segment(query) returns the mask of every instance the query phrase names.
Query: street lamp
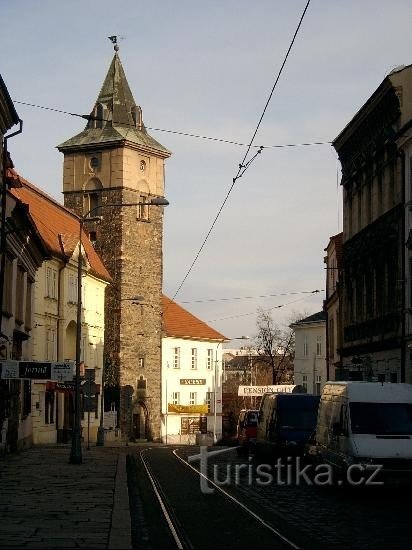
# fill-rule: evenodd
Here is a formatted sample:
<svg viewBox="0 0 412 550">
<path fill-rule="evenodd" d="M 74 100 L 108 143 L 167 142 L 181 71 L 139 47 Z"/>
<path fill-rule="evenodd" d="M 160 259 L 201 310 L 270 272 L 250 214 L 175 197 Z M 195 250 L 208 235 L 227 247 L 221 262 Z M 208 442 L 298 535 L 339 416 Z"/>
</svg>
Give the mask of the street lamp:
<svg viewBox="0 0 412 550">
<path fill-rule="evenodd" d="M 85 214 L 79 218 L 79 249 L 77 271 L 77 305 L 76 348 L 76 363 L 75 386 L 75 417 L 73 430 L 72 434 L 71 449 L 69 461 L 72 464 L 82 464 L 81 434 L 80 409 L 80 373 L 81 351 L 81 321 L 82 299 L 82 237 L 84 222 L 89 218 L 92 213 L 101 209 L 110 207 L 141 206 L 153 205 L 154 206 L 167 206 L 169 203 L 165 197 L 153 197 L 147 202 L 122 203 L 102 204 L 94 207 Z M 102 415 L 100 421 L 101 433 L 100 438 L 104 434 L 102 420 Z M 101 390 L 103 399 L 103 377 Z M 103 369 L 102 375 L 105 374 Z"/>
<path fill-rule="evenodd" d="M 215 354 L 214 382 L 214 411 L 213 434 L 213 443 L 216 444 L 217 442 L 216 425 L 217 427 L 217 398 L 218 376 L 218 349 L 221 344 L 225 341 L 240 340 L 250 340 L 249 336 L 241 336 L 239 337 L 235 337 L 220 341 L 216 347 Z"/>
</svg>

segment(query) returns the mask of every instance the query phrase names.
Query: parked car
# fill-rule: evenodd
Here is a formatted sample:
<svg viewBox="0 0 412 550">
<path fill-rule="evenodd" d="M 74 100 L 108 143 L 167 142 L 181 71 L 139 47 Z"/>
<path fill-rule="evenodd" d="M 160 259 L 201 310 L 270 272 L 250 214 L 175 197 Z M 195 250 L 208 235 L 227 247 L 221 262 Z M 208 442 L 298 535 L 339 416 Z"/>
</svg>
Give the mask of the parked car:
<svg viewBox="0 0 412 550">
<path fill-rule="evenodd" d="M 363 468 L 373 465 L 382 465 L 382 473 L 396 476 L 398 474 L 412 474 L 412 385 L 403 383 L 357 382 L 329 382 L 324 387 L 320 401 L 315 439 L 317 460 L 332 466 L 334 470 L 343 473 L 354 463 Z"/>
<path fill-rule="evenodd" d="M 248 453 L 252 449 L 253 449 L 256 442 L 256 438 L 258 417 L 258 410 L 250 409 L 242 409 L 239 415 L 237 427 L 237 442 L 239 446 L 237 450 L 238 454 Z"/>
<path fill-rule="evenodd" d="M 296 393 L 272 393 L 263 395 L 258 415 L 258 421 L 256 445 L 256 454 L 258 458 L 265 457 L 271 459 L 282 456 L 303 456 L 304 447 L 316 427 L 317 412 L 320 396 Z"/>
</svg>

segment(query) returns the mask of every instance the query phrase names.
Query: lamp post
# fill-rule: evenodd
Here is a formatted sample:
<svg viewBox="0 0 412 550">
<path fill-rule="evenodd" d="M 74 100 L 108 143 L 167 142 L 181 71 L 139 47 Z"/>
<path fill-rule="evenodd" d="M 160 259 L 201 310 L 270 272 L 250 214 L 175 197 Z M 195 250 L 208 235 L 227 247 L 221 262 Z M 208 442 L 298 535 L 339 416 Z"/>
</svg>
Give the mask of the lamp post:
<svg viewBox="0 0 412 550">
<path fill-rule="evenodd" d="M 238 337 L 235 337 L 220 341 L 216 347 L 215 354 L 214 382 L 214 411 L 213 434 L 213 443 L 216 444 L 217 442 L 217 435 L 216 431 L 217 423 L 217 399 L 218 377 L 218 349 L 221 344 L 225 341 L 240 340 L 249 340 L 249 336 L 242 336 Z"/>
<path fill-rule="evenodd" d="M 166 206 L 170 203 L 163 197 L 153 197 L 147 202 L 101 204 L 91 209 L 85 214 L 79 218 L 79 247 L 77 271 L 77 313 L 76 320 L 77 324 L 76 329 L 76 363 L 75 386 L 75 414 L 74 425 L 72 434 L 71 449 L 69 461 L 72 464 L 82 464 L 80 406 L 80 373 L 81 351 L 81 321 L 82 299 L 82 238 L 84 222 L 93 213 L 100 210 L 101 208 L 116 207 L 152 205 L 157 206 Z M 102 380 L 102 398 L 103 396 L 103 378 Z M 100 425 L 103 428 L 101 416 Z M 105 375 L 103 370 L 102 375 Z"/>
</svg>

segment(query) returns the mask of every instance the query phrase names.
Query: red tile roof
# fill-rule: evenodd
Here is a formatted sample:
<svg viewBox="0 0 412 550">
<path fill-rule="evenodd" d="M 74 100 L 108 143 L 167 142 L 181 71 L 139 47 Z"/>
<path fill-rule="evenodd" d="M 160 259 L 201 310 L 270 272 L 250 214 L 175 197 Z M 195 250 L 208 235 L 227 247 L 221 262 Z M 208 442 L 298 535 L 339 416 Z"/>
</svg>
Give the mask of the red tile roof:
<svg viewBox="0 0 412 550">
<path fill-rule="evenodd" d="M 79 241 L 79 219 L 75 214 L 19 175 L 15 170 L 9 169 L 7 174 L 8 178 L 21 184 L 21 187 L 13 188 L 9 190 L 17 200 L 28 206 L 30 214 L 41 238 L 52 256 L 61 258 L 65 260 L 72 256 Z M 90 267 L 91 273 L 97 277 L 110 282 L 111 278 L 102 261 L 94 249 L 86 233 L 83 231 L 82 242 Z"/>
<path fill-rule="evenodd" d="M 223 335 L 212 328 L 167 297 L 163 295 L 163 325 L 165 336 L 180 338 L 184 338 L 201 340 L 220 341 L 227 341 L 228 339 Z"/>
</svg>

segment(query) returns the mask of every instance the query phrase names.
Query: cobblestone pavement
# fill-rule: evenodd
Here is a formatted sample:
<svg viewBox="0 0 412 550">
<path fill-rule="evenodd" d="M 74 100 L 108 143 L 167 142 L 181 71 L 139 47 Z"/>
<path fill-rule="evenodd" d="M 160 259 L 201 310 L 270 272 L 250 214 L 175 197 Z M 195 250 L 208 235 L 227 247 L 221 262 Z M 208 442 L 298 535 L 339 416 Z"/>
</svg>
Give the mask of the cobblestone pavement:
<svg viewBox="0 0 412 550">
<path fill-rule="evenodd" d="M 304 483 L 280 486 L 274 482 L 267 486 L 259 486 L 256 482 L 256 476 L 252 474 L 252 484 L 248 478 L 248 465 L 254 473 L 257 466 L 246 458 L 237 457 L 235 450 L 214 457 L 209 460 L 209 476 L 212 480 L 217 475 L 219 481 L 224 481 L 229 472 L 230 484 L 222 487 L 265 519 L 301 548 L 411 548 L 412 527 L 409 505 L 411 486 L 347 487 L 318 487 Z M 198 447 L 179 449 L 180 456 L 185 457 L 200 452 Z M 235 483 L 235 465 L 246 465 L 239 473 L 238 484 Z"/>
<path fill-rule="evenodd" d="M 70 448 L 66 446 L 32 448 L 19 454 L 9 455 L 0 459 L 0 548 L 7 548 L 125 548 L 131 548 L 130 533 L 130 519 L 125 464 L 125 448 L 92 447 L 89 451 L 83 449 L 83 465 L 69 465 Z"/>
</svg>

